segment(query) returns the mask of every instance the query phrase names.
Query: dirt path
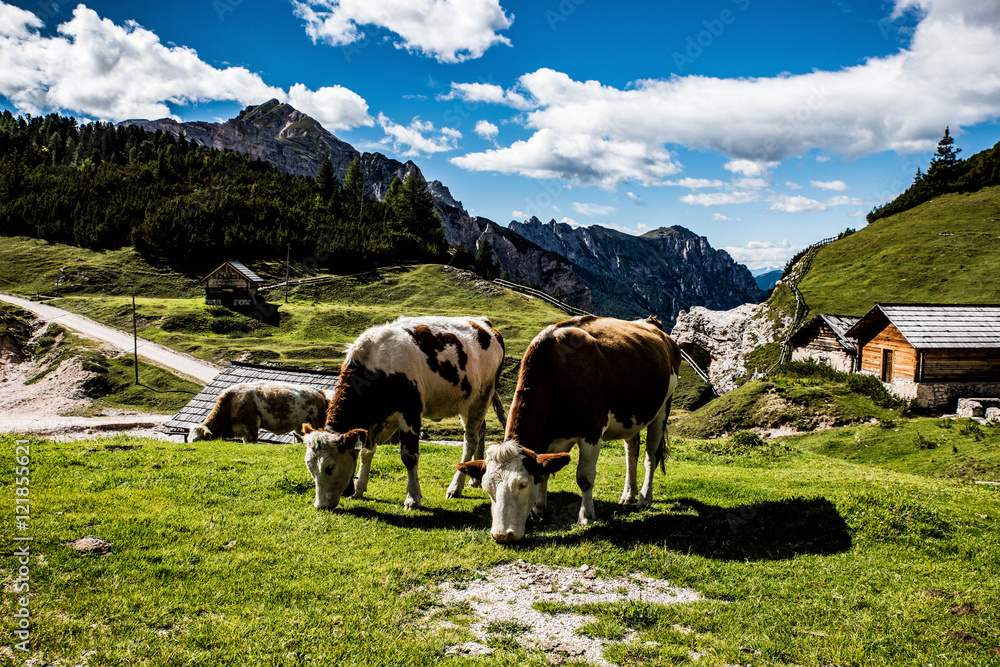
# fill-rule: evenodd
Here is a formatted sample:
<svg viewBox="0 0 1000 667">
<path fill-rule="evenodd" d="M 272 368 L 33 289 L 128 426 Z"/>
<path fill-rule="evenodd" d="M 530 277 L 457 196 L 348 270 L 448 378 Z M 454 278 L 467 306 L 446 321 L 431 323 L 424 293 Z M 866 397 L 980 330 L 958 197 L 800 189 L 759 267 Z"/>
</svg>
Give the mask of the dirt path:
<svg viewBox="0 0 1000 667">
<path fill-rule="evenodd" d="M 133 350 L 133 337 L 129 334 L 93 320 L 50 305 L 34 302 L 22 297 L 0 292 L 0 300 L 32 312 L 45 322 L 55 322 L 82 336 L 103 342 L 118 349 L 129 352 Z M 209 384 L 221 368 L 215 365 L 165 347 L 139 337 L 137 349 L 139 356 L 148 361 L 203 384 Z"/>
</svg>

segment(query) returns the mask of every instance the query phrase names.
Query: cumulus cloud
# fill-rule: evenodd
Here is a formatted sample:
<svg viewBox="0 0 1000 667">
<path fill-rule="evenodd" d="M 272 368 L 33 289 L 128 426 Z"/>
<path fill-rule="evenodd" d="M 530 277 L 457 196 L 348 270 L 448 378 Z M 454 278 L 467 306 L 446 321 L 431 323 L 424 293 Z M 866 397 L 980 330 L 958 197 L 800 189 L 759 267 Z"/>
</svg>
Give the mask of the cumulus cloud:
<svg viewBox="0 0 1000 667">
<path fill-rule="evenodd" d="M 506 90 L 499 85 L 486 83 L 452 83 L 450 91 L 446 94 L 441 95 L 437 98 L 444 101 L 457 100 L 472 104 L 494 104 L 509 107 L 520 110 L 525 110 L 535 108 L 536 104 L 515 90 Z"/>
<path fill-rule="evenodd" d="M 293 1 L 294 13 L 305 22 L 306 34 L 315 42 L 322 42 L 335 46 L 344 46 L 366 38 L 362 27 L 371 26 L 393 32 L 399 38 L 394 43 L 397 48 L 431 57 L 442 63 L 456 63 L 481 57 L 489 48 L 497 44 L 510 45 L 510 39 L 498 33 L 509 28 L 514 20 L 495 0 L 345 0 L 308 0 L 304 2 Z"/>
<path fill-rule="evenodd" d="M 731 255 L 734 260 L 746 265 L 749 269 L 753 270 L 776 266 L 782 266 L 797 252 L 798 248 L 792 247 L 786 239 L 780 242 L 764 241 L 752 241 L 745 246 L 729 246 L 721 248 Z"/>
<path fill-rule="evenodd" d="M 797 190 L 802 189 L 803 186 L 792 181 L 786 181 L 784 185 L 788 188 L 793 190 Z"/>
<path fill-rule="evenodd" d="M 378 117 L 378 123 L 387 136 L 386 141 L 403 156 L 411 157 L 455 150 L 458 142 L 462 135 L 457 129 L 445 127 L 438 131 L 436 136 L 431 136 L 436 130 L 434 124 L 429 121 L 421 121 L 418 117 L 414 117 L 408 127 L 394 123 L 381 112 Z"/>
<path fill-rule="evenodd" d="M 778 212 L 793 213 L 824 211 L 836 206 L 849 205 L 862 205 L 862 200 L 844 195 L 833 196 L 824 201 L 820 201 L 799 195 L 776 194 L 769 198 L 771 202 L 770 210 Z"/>
<path fill-rule="evenodd" d="M 616 211 L 616 208 L 612 206 L 589 203 L 573 202 L 573 206 L 574 210 L 583 215 L 590 217 L 597 217 L 606 216 Z"/>
<path fill-rule="evenodd" d="M 626 192 L 626 196 L 637 206 L 647 206 L 648 202 L 644 201 L 638 194 L 631 192 Z"/>
<path fill-rule="evenodd" d="M 70 20 L 58 26 L 56 36 L 44 36 L 39 32 L 44 23 L 32 13 L 0 3 L 0 91 L 19 111 L 36 114 L 60 110 L 105 120 L 174 117 L 168 104 L 186 105 L 217 100 L 232 100 L 245 104 L 258 104 L 273 97 L 293 104 L 313 116 L 329 129 L 343 129 L 360 125 L 373 125 L 366 102 L 358 94 L 337 85 L 313 91 L 298 83 L 288 91 L 267 85 L 260 76 L 241 67 L 216 68 L 202 61 L 192 48 L 163 45 L 156 34 L 129 20 L 120 26 L 82 5 L 76 7 Z"/>
<path fill-rule="evenodd" d="M 485 120 L 480 120 L 475 124 L 474 132 L 480 137 L 487 140 L 494 140 L 498 135 L 499 129 L 497 125 Z"/>
<path fill-rule="evenodd" d="M 759 200 L 760 196 L 757 192 L 749 191 L 738 191 L 712 193 L 692 194 L 682 196 L 678 199 L 684 203 L 691 205 L 711 206 L 735 204 L 741 204 L 754 202 Z"/>
<path fill-rule="evenodd" d="M 806 74 L 726 79 L 694 75 L 635 81 L 622 88 L 573 79 L 566 74 L 545 68 L 521 76 L 510 90 L 491 92 L 496 97 L 516 94 L 532 107 L 520 118 L 533 135 L 506 147 L 452 158 L 454 163 L 468 170 L 489 170 L 545 178 L 558 177 L 584 184 L 596 183 L 610 189 L 629 181 L 655 186 L 680 168 L 668 150 L 671 145 L 718 152 L 730 159 L 726 168 L 745 177 L 757 177 L 781 160 L 817 149 L 851 159 L 890 149 L 904 154 L 932 149 L 946 124 L 954 130 L 1000 117 L 1000 77 L 995 66 L 1000 59 L 1000 5 L 973 0 L 899 0 L 894 7 L 898 15 L 918 7 L 920 11 L 908 44 L 895 53 L 877 57 L 834 71 L 813 71 Z"/>
<path fill-rule="evenodd" d="M 710 219 L 714 222 L 740 222 L 743 220 L 738 217 L 732 217 L 728 216 L 718 213 L 713 213 Z"/>
<path fill-rule="evenodd" d="M 810 185 L 816 188 L 832 191 L 843 192 L 848 190 L 849 188 L 845 182 L 841 180 L 827 181 L 821 181 L 811 180 Z"/>
<path fill-rule="evenodd" d="M 711 179 L 686 177 L 681 179 L 673 179 L 664 182 L 664 185 L 684 187 L 691 189 L 714 188 L 722 187 L 727 184 L 719 179 Z"/>
</svg>

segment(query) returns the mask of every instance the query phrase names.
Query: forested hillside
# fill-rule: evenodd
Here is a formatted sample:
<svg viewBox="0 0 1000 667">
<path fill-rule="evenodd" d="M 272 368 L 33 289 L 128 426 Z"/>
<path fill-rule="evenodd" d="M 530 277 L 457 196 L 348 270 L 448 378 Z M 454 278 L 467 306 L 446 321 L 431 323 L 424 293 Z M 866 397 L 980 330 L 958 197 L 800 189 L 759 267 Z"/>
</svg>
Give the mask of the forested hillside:
<svg viewBox="0 0 1000 667">
<path fill-rule="evenodd" d="M 164 258 L 182 265 L 233 255 L 249 259 L 283 255 L 289 243 L 297 255 L 313 255 L 320 262 L 346 269 L 407 260 L 432 261 L 444 256 L 447 242 L 420 173 L 411 173 L 404 181 L 394 180 L 383 202 L 362 194 L 364 184 L 359 164 L 353 163 L 341 184 L 326 163 L 316 179 L 282 173 L 271 164 L 229 151 L 218 151 L 174 135 L 97 122 L 78 126 L 75 119 L 52 114 L 44 117 L 16 117 L 6 111 L 0 118 L 0 233 L 26 235 L 100 250 L 133 245 L 147 257 Z"/>
</svg>

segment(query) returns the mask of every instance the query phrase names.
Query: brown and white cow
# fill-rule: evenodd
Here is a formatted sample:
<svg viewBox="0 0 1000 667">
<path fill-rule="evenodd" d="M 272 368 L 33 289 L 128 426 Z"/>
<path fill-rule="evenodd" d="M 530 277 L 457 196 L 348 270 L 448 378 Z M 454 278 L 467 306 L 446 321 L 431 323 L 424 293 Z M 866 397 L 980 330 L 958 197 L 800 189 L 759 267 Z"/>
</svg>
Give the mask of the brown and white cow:
<svg viewBox="0 0 1000 667">
<path fill-rule="evenodd" d="M 278 382 L 254 382 L 234 384 L 220 392 L 213 407 L 203 423 L 191 427 L 189 431 L 190 442 L 217 438 L 242 437 L 244 443 L 254 443 L 258 441 L 259 429 L 263 428 L 280 435 L 292 432 L 297 440 L 301 440 L 303 435 L 301 429 L 304 423 L 319 425 L 324 423 L 328 402 L 323 392 L 314 388 Z"/>
<path fill-rule="evenodd" d="M 545 508 L 547 477 L 569 463 L 571 446 L 579 444 L 580 454 L 576 479 L 583 495 L 578 522 L 586 525 L 595 519 L 593 492 L 599 450 L 603 440 L 624 439 L 627 445 L 626 481 L 620 502 L 624 505 L 635 500 L 638 489 L 636 473 L 640 430 L 647 429 L 644 484 L 638 496 L 639 507 L 651 504 L 654 471 L 667 452 L 666 423 L 678 378 L 680 358 L 678 345 L 666 334 L 656 317 L 631 322 L 585 315 L 548 327 L 533 339 L 522 360 L 517 388 L 508 419 L 504 443 L 489 446 L 485 460 L 456 464 L 458 469 L 481 480 L 492 501 L 492 537 L 499 542 L 515 542 L 523 537 L 530 512 L 540 516 Z"/>
<path fill-rule="evenodd" d="M 401 435 L 401 458 L 408 472 L 405 509 L 419 509 L 422 498 L 418 475 L 419 437 L 422 418 L 439 419 L 460 415 L 464 428 L 463 462 L 483 455 L 486 413 L 492 405 L 502 425 L 506 421 L 496 389 L 504 353 L 503 339 L 486 318 L 406 317 L 365 331 L 349 347 L 323 430 L 307 430 L 305 462 L 316 483 L 315 507 L 335 509 L 342 495 L 361 498 L 366 491 L 372 455 L 397 429 Z M 448 489 L 447 498 L 460 496 L 467 477 L 457 471 Z M 355 486 L 353 476 L 360 454 L 361 464 Z"/>
</svg>

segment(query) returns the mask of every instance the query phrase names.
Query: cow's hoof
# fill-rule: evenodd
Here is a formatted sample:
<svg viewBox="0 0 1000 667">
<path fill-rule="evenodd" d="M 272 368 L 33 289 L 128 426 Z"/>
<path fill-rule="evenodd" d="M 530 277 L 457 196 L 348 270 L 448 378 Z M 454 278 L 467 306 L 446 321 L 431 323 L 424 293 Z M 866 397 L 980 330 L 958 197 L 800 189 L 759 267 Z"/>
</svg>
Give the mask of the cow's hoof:
<svg viewBox="0 0 1000 667">
<path fill-rule="evenodd" d="M 633 502 L 635 498 L 633 494 L 623 494 L 619 500 L 619 504 L 624 505 L 628 505 Z"/>
<path fill-rule="evenodd" d="M 404 503 L 404 510 L 411 511 L 423 509 L 420 501 L 408 499 Z"/>
<path fill-rule="evenodd" d="M 580 516 L 578 520 L 578 525 L 580 525 L 584 526 L 592 524 L 594 520 L 584 516 Z"/>
<path fill-rule="evenodd" d="M 646 508 L 651 506 L 652 502 L 651 498 L 644 496 L 640 495 L 638 499 L 637 506 L 640 508 Z"/>
<path fill-rule="evenodd" d="M 455 489 L 449 488 L 446 493 L 446 498 L 450 499 L 462 497 L 462 489 Z"/>
<path fill-rule="evenodd" d="M 348 497 L 357 500 L 362 500 L 364 496 L 364 492 L 356 492 Z"/>
</svg>

